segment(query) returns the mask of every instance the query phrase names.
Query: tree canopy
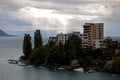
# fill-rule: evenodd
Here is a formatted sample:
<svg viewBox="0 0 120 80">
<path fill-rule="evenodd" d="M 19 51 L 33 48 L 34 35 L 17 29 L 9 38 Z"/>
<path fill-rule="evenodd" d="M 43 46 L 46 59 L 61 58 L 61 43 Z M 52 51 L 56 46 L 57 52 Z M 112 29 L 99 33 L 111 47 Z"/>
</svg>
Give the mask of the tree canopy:
<svg viewBox="0 0 120 80">
<path fill-rule="evenodd" d="M 37 29 L 34 33 L 34 48 L 37 48 L 38 46 L 42 46 L 42 42 L 43 44 L 42 40 L 42 36 L 40 30 Z"/>
<path fill-rule="evenodd" d="M 31 56 L 30 59 L 30 63 L 36 66 L 43 65 L 45 63 L 48 53 L 49 53 L 46 47 L 42 46 L 35 48 L 32 50 L 32 54 L 29 56 Z"/>
<path fill-rule="evenodd" d="M 28 58 L 31 53 L 32 49 L 31 36 L 29 34 L 25 34 L 24 36 L 23 45 L 23 51 L 25 58 Z"/>
</svg>

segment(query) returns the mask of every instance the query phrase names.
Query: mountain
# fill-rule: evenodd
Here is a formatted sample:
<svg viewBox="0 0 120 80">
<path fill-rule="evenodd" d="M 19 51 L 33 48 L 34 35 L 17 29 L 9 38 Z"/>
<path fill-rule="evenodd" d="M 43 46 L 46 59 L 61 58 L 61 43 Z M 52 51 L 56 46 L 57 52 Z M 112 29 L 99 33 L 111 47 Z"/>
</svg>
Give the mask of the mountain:
<svg viewBox="0 0 120 80">
<path fill-rule="evenodd" d="M 14 36 L 16 35 L 11 35 L 7 33 L 0 29 L 0 37 L 7 37 Z"/>
</svg>

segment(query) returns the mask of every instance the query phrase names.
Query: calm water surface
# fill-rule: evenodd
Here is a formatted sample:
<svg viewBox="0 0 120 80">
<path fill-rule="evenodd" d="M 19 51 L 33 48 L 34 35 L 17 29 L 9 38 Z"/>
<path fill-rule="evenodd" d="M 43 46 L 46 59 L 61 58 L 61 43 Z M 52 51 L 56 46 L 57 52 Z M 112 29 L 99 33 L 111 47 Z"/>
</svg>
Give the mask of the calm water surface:
<svg viewBox="0 0 120 80">
<path fill-rule="evenodd" d="M 16 37 L 12 38 L 10 37 L 6 38 L 4 37 L 0 37 L 0 80 L 120 80 L 120 76 L 118 75 L 114 75 L 114 76 L 111 74 L 98 72 L 92 73 L 83 73 L 72 71 L 66 71 L 50 69 L 46 68 L 42 69 L 38 69 L 33 67 L 21 66 L 10 64 L 7 63 L 7 59 L 11 59 L 10 58 L 14 59 L 18 59 L 22 54 L 22 42 L 23 38 Z"/>
</svg>

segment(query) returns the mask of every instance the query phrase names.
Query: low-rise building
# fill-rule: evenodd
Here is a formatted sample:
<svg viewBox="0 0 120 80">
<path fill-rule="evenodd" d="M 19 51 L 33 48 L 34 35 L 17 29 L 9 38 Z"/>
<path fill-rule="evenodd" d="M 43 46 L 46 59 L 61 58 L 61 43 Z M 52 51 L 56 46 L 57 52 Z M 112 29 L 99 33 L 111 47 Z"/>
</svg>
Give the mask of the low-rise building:
<svg viewBox="0 0 120 80">
<path fill-rule="evenodd" d="M 66 34 L 61 33 L 56 35 L 58 36 L 56 37 L 57 39 L 57 44 L 59 44 L 59 42 L 63 42 L 61 43 L 65 44 L 65 41 L 68 40 L 68 35 Z"/>
<path fill-rule="evenodd" d="M 66 34 L 68 35 L 68 37 L 72 35 L 76 35 L 80 38 L 82 39 L 82 34 L 79 32 L 74 32 Z"/>
<path fill-rule="evenodd" d="M 56 42 L 56 44 L 59 44 L 59 42 L 63 42 L 61 43 L 65 44 L 65 42 L 69 39 L 67 38 L 73 35 L 76 35 L 80 37 L 82 40 L 82 36 L 80 32 L 71 32 L 73 33 L 64 34 L 62 33 L 56 35 L 58 36 L 54 37 L 49 37 L 48 43 L 51 41 Z"/>
<path fill-rule="evenodd" d="M 49 37 L 48 44 L 51 42 L 57 43 L 57 38 L 55 37 Z"/>
</svg>

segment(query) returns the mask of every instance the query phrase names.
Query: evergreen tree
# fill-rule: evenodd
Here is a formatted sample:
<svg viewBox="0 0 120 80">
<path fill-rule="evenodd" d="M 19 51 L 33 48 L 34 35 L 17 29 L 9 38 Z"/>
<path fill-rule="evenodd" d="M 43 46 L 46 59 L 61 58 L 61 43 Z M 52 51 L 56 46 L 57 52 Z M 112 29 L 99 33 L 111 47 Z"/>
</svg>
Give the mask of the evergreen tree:
<svg viewBox="0 0 120 80">
<path fill-rule="evenodd" d="M 51 46 L 49 50 L 50 50 L 50 54 L 48 56 L 47 60 L 47 64 L 52 65 L 57 64 L 56 61 L 57 57 L 56 59 L 58 46 L 54 45 L 52 46 Z"/>
<path fill-rule="evenodd" d="M 106 39 L 105 37 L 105 41 L 104 39 L 102 46 L 103 44 L 103 52 L 106 59 L 111 59 L 112 57 L 112 56 L 116 55 L 116 50 L 118 47 L 118 41 L 114 41 L 111 37 L 107 37 Z"/>
<path fill-rule="evenodd" d="M 65 44 L 65 49 L 66 47 L 65 51 L 66 50 L 68 54 L 69 52 L 72 57 L 71 59 L 75 59 L 81 57 L 82 51 L 82 43 L 80 38 L 76 35 L 73 35 L 69 37 Z"/>
<path fill-rule="evenodd" d="M 70 65 L 71 61 L 76 60 L 74 59 L 78 59 L 83 55 L 82 51 L 81 47 L 82 49 L 82 45 L 81 40 L 77 35 L 71 35 L 65 43 L 64 47 L 65 45 L 65 63 L 66 65 Z"/>
<path fill-rule="evenodd" d="M 68 39 L 68 41 L 66 41 L 65 46 L 65 64 L 69 64 L 68 65 L 70 64 L 72 60 L 76 59 L 76 47 L 72 40 Z"/>
<path fill-rule="evenodd" d="M 34 48 L 37 48 L 38 46 L 42 46 L 42 42 L 43 44 L 42 40 L 42 36 L 40 30 L 36 30 L 34 33 Z"/>
<path fill-rule="evenodd" d="M 30 54 L 32 50 L 31 37 L 29 34 L 25 34 L 24 36 L 23 47 L 23 52 L 26 59 L 28 59 Z"/>
<path fill-rule="evenodd" d="M 71 47 L 72 45 L 74 49 L 75 47 L 74 53 L 76 54 L 76 58 L 78 58 L 82 57 L 82 40 L 78 37 L 80 36 L 74 35 L 73 35 L 69 37 L 69 40 L 72 42 Z"/>
<path fill-rule="evenodd" d="M 64 47 L 61 41 L 60 40 L 58 47 L 57 54 L 59 57 L 58 58 L 58 62 L 59 64 L 63 64 L 64 60 Z"/>
<path fill-rule="evenodd" d="M 48 64 L 57 65 L 62 65 L 64 61 L 64 47 L 62 43 L 61 44 L 61 40 L 58 46 L 53 45 L 52 47 L 51 45 L 51 51 L 49 52 L 51 52 L 48 57 L 47 62 Z"/>
<path fill-rule="evenodd" d="M 30 64 L 32 64 L 36 66 L 38 66 L 44 64 L 46 60 L 47 56 L 49 52 L 47 48 L 43 46 L 39 46 L 41 47 L 34 48 L 32 51 L 32 52 L 30 60 Z"/>
</svg>

